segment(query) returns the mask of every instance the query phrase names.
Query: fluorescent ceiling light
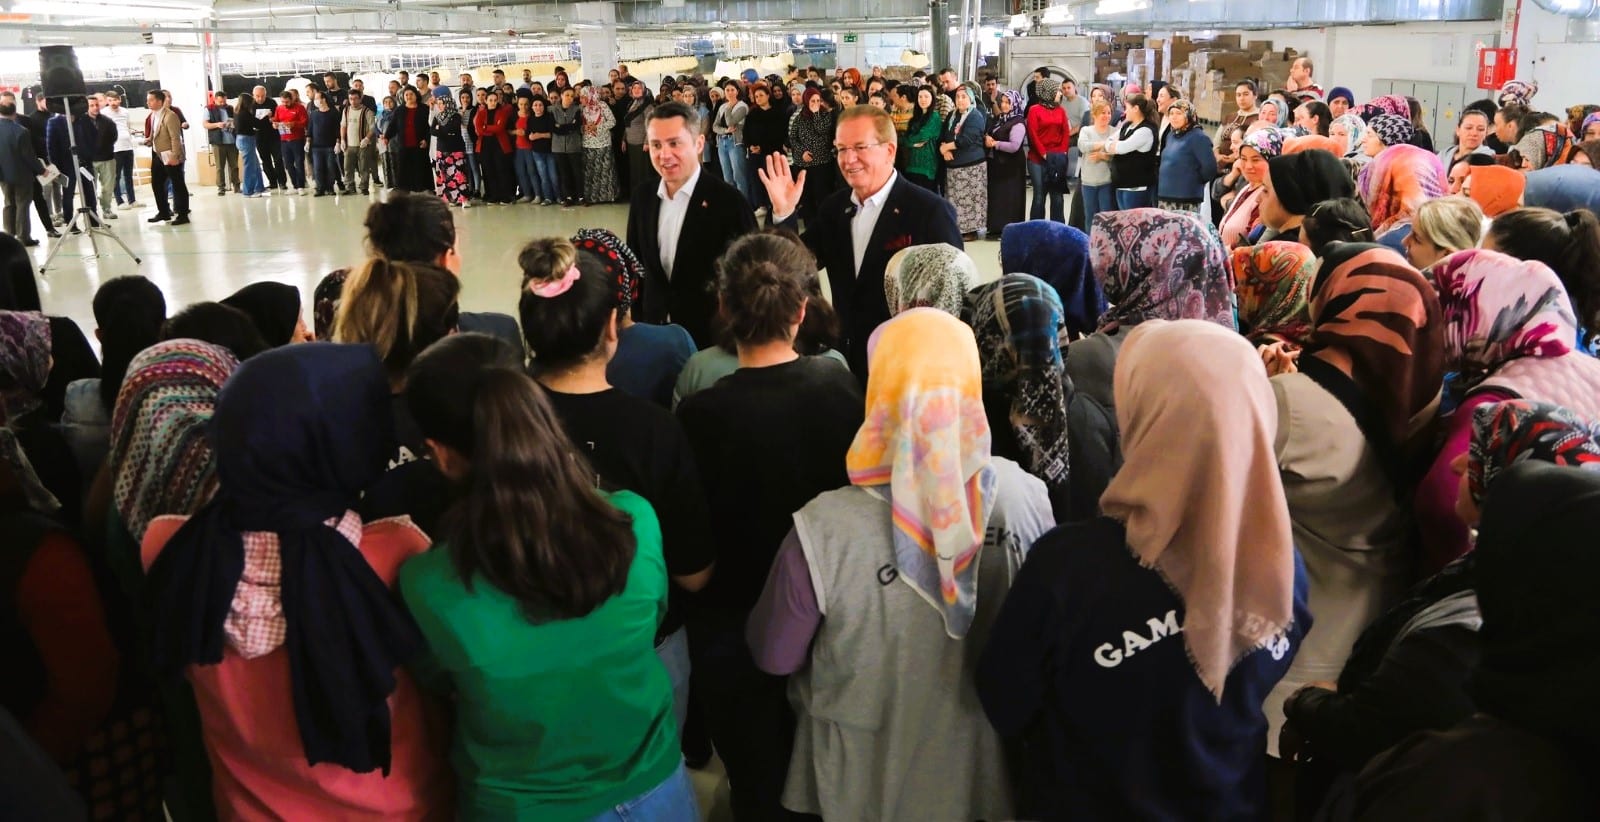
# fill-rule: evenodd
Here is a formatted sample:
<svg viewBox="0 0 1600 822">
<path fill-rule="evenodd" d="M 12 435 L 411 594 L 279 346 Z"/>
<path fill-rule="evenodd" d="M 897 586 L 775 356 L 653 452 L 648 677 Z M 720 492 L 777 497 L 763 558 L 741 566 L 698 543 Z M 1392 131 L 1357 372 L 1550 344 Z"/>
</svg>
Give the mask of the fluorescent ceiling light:
<svg viewBox="0 0 1600 822">
<path fill-rule="evenodd" d="M 1115 15 L 1148 9 L 1150 5 L 1148 0 L 1100 0 L 1095 9 L 1095 15 Z"/>
<path fill-rule="evenodd" d="M 83 18 L 116 18 L 126 20 L 194 20 L 210 17 L 211 8 L 191 5 L 177 5 L 132 3 L 65 2 L 61 0 L 30 0 L 13 4 L 11 13 L 44 16 Z"/>
</svg>

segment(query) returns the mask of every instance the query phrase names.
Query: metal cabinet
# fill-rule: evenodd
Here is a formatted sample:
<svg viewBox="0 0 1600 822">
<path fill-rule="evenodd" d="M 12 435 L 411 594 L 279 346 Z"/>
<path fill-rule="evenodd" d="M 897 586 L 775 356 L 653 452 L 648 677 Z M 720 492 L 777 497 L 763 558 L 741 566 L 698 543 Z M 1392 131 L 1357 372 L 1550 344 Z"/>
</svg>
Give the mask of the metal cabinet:
<svg viewBox="0 0 1600 822">
<path fill-rule="evenodd" d="M 1415 98 L 1422 108 L 1420 118 L 1433 137 L 1435 145 L 1442 148 L 1454 144 L 1454 132 L 1462 110 L 1470 99 L 1475 99 L 1464 84 L 1443 83 L 1397 79 L 1379 79 L 1373 81 L 1373 97 L 1394 94 Z"/>
</svg>

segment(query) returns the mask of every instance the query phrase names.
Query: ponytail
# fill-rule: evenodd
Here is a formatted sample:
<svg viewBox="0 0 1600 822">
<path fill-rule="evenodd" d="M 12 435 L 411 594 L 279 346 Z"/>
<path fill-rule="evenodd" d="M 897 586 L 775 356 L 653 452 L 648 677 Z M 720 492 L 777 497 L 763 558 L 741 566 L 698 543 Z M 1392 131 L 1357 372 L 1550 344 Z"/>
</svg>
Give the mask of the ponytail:
<svg viewBox="0 0 1600 822">
<path fill-rule="evenodd" d="M 421 350 L 455 330 L 459 317 L 459 281 L 450 273 L 429 264 L 400 262 L 381 257 L 373 257 L 350 274 L 346 281 L 333 326 L 333 341 L 344 343 L 365 343 L 373 345 L 392 377 L 398 377 Z"/>
<path fill-rule="evenodd" d="M 469 333 L 445 340 L 417 357 L 407 376 L 406 401 L 424 435 L 461 453 L 468 463 L 457 503 L 442 523 L 454 567 L 470 589 L 477 576 L 517 600 L 524 616 L 532 622 L 583 617 L 624 590 L 637 546 L 630 517 L 599 495 L 593 470 L 573 445 L 541 389 L 519 368 L 512 348 Z"/>
</svg>

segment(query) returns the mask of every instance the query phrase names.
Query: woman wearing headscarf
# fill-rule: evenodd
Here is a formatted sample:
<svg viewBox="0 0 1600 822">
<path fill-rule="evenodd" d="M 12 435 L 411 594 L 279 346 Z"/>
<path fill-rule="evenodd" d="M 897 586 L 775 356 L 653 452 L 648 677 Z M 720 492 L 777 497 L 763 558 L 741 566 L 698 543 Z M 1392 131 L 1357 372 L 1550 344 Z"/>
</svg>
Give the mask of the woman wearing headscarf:
<svg viewBox="0 0 1600 822">
<path fill-rule="evenodd" d="M 1199 126 L 1194 108 L 1188 100 L 1177 99 L 1171 102 L 1166 111 L 1166 130 L 1162 131 L 1158 179 L 1158 205 L 1165 210 L 1198 213 L 1208 185 L 1218 174 L 1211 140 Z"/>
<path fill-rule="evenodd" d="M 433 97 L 434 116 L 432 120 L 432 130 L 434 141 L 434 190 L 447 204 L 464 208 L 470 207 L 471 185 L 465 139 L 462 135 L 463 119 L 451 97 Z"/>
<path fill-rule="evenodd" d="M 1337 86 L 1329 90 L 1326 102 L 1334 119 L 1343 116 L 1355 107 L 1353 94 L 1349 88 Z"/>
<path fill-rule="evenodd" d="M 1557 276 L 1543 263 L 1520 260 L 1495 251 L 1474 249 L 1451 254 L 1433 268 L 1433 278 L 1439 292 L 1446 332 L 1445 367 L 1456 376 L 1450 391 L 1462 401 L 1445 423 L 1443 445 L 1418 490 L 1415 505 L 1422 536 L 1422 571 L 1430 574 L 1468 550 L 1470 542 L 1465 527 L 1454 515 L 1456 476 L 1452 463 L 1469 450 L 1473 408 L 1516 398 L 1557 404 L 1589 419 L 1600 419 L 1600 361 L 1574 349 L 1578 326 L 1570 298 Z"/>
<path fill-rule="evenodd" d="M 1004 89 L 996 100 L 994 114 L 990 120 L 983 142 L 988 150 L 988 188 L 987 231 L 988 237 L 999 237 L 1008 225 L 1026 220 L 1023 207 L 1027 175 L 1026 122 L 1022 95 L 1014 89 Z"/>
<path fill-rule="evenodd" d="M 987 193 L 988 186 L 984 139 L 988 120 L 978 104 L 978 96 L 968 85 L 958 86 L 954 94 L 954 111 L 942 128 L 939 146 L 946 198 L 955 208 L 958 228 L 968 242 L 975 239 L 977 232 L 985 227 L 987 218 Z"/>
<path fill-rule="evenodd" d="M 56 333 L 60 326 L 55 320 L 35 312 L 0 311 L 0 408 L 19 447 L 28 455 L 35 473 L 59 504 L 51 509 L 65 523 L 77 525 L 82 508 L 84 480 L 66 438 L 58 429 L 60 407 L 51 403 L 50 386 L 61 382 L 57 370 L 66 370 L 63 364 L 57 362 Z"/>
<path fill-rule="evenodd" d="M 1098 328 L 1098 320 L 1106 310 L 1106 301 L 1091 264 L 1089 237 L 1081 231 L 1052 220 L 1031 220 L 1008 227 L 1000 238 L 1000 259 L 1002 272 L 1028 274 L 1039 278 L 1053 288 L 1061 304 L 1065 329 L 1063 343 L 1087 336 Z"/>
<path fill-rule="evenodd" d="M 978 689 L 985 711 L 1003 737 L 1023 743 L 1021 818 L 1134 817 L 1260 818 L 1266 814 L 1263 696 L 1284 674 L 1311 622 L 1305 609 L 1307 576 L 1296 560 L 1285 497 L 1271 448 L 1277 431 L 1272 392 L 1249 343 L 1214 323 L 1183 320 L 1146 322 L 1131 334 L 1116 370 L 1117 411 L 1125 463 L 1100 500 L 1102 516 L 1057 528 L 1034 545 L 1000 614 L 978 669 Z"/>
<path fill-rule="evenodd" d="M 1090 259 L 1109 307 L 1097 321 L 1098 331 L 1068 346 L 1066 369 L 1076 388 L 1107 408 L 1114 408 L 1113 376 L 1120 349 L 1134 327 L 1150 319 L 1201 319 L 1235 329 L 1233 298 L 1226 254 L 1216 233 L 1195 215 L 1148 208 L 1098 214 L 1090 238 Z"/>
<path fill-rule="evenodd" d="M 295 286 L 272 282 L 262 282 L 249 285 L 222 300 L 221 304 L 237 309 L 246 314 L 269 346 L 276 347 L 292 343 L 307 342 L 313 339 L 304 322 L 300 292 Z"/>
<path fill-rule="evenodd" d="M 1411 231 L 1411 220 L 1417 207 L 1427 200 L 1444 196 L 1447 187 L 1443 165 L 1437 156 L 1415 146 L 1395 145 L 1384 149 L 1361 173 L 1358 182 L 1361 198 L 1370 210 L 1376 242 L 1404 253 L 1404 241 Z"/>
<path fill-rule="evenodd" d="M 1234 165 L 1234 171 L 1245 185 L 1229 205 L 1220 222 L 1219 231 L 1226 247 L 1231 249 L 1248 242 L 1248 238 L 1262 225 L 1261 201 L 1268 184 L 1269 160 L 1282 154 L 1285 138 L 1284 132 L 1274 127 L 1264 127 L 1246 134 L 1239 145 L 1239 158 Z"/>
<path fill-rule="evenodd" d="M 832 819 L 937 819 L 1012 818 L 1013 808 L 1000 740 L 978 707 L 974 685 L 975 663 L 1028 545 L 1053 525 L 1044 485 L 1008 459 L 992 457 L 982 399 L 979 354 L 970 329 L 945 313 L 922 307 L 885 322 L 873 349 L 866 418 L 846 457 L 851 486 L 820 495 L 797 512 L 746 632 L 759 667 L 772 674 L 790 674 L 799 721 L 783 806 Z"/>
<path fill-rule="evenodd" d="M 636 322 L 631 315 L 631 307 L 639 297 L 644 270 L 643 264 L 621 238 L 607 229 L 582 229 L 570 239 L 577 251 L 592 255 L 605 269 L 613 290 L 618 318 L 618 340 L 616 350 L 606 367 L 606 380 L 626 393 L 671 409 L 673 387 L 686 363 L 696 350 L 692 337 L 682 326 L 675 324 L 660 325 Z M 572 264 L 561 254 L 559 261 L 547 254 L 540 262 L 526 256 L 534 246 L 528 246 L 520 257 L 525 285 L 542 266 L 550 269 L 541 273 L 544 278 L 559 278 Z"/>
<path fill-rule="evenodd" d="M 1360 107 L 1357 113 L 1369 123 L 1377 116 L 1386 114 L 1397 116 L 1409 122 L 1410 118 L 1410 106 L 1406 96 L 1390 94 L 1377 97 Z"/>
<path fill-rule="evenodd" d="M 1370 158 L 1375 158 L 1388 147 L 1408 145 L 1415 134 L 1415 130 L 1408 118 L 1390 114 L 1380 114 L 1367 120 L 1367 128 L 1362 138 L 1361 151 Z"/>
<path fill-rule="evenodd" d="M 1526 185 L 1526 175 L 1520 171 L 1497 165 L 1472 167 L 1469 173 L 1469 180 L 1461 193 L 1468 195 L 1480 206 L 1487 218 L 1492 219 L 1520 206 Z"/>
<path fill-rule="evenodd" d="M 216 806 L 226 817 L 270 812 L 295 817 L 424 818 L 442 812 L 449 794 L 449 773 L 427 720 L 421 695 L 400 666 L 422 648 L 422 637 L 391 589 L 402 561 L 427 549 L 427 538 L 405 519 L 364 523 L 353 510 L 363 490 L 384 472 L 390 439 L 389 382 L 372 348 L 311 343 L 274 349 L 243 364 L 218 397 L 209 432 L 216 452 L 217 497 L 190 516 L 153 521 L 141 544 L 154 609 L 153 656 L 158 672 L 184 673 L 194 685 L 213 771 Z"/>
<path fill-rule="evenodd" d="M 1029 215 L 1030 220 L 1046 219 L 1046 199 L 1049 199 L 1049 219 L 1065 224 L 1064 197 L 1065 189 L 1051 190 L 1047 183 L 1047 162 L 1064 166 L 1068 152 L 1072 146 L 1071 137 L 1073 130 L 1065 110 L 1060 104 L 1062 92 L 1060 80 L 1047 75 L 1035 82 L 1033 87 L 1038 96 L 1037 104 L 1029 107 L 1026 113 L 1026 133 L 1028 140 L 1028 169 L 1033 191 Z M 1109 131 L 1104 138 L 1112 136 Z"/>
<path fill-rule="evenodd" d="M 1371 758 L 1417 732 L 1445 730 L 1477 711 L 1467 683 L 1479 657 L 1480 616 L 1475 591 L 1478 581 L 1474 562 L 1468 557 L 1455 561 L 1411 590 L 1405 598 L 1372 623 L 1360 636 L 1336 683 L 1310 684 L 1297 691 L 1285 704 L 1287 719 L 1281 744 L 1286 754 L 1302 761 L 1296 788 L 1298 806 L 1319 807 L 1324 789 L 1340 775 L 1358 773 Z M 1600 428 L 1555 405 L 1516 400 L 1481 406 L 1473 411 L 1471 450 L 1454 461 L 1459 489 L 1455 512 L 1468 527 L 1475 527 L 1490 486 L 1508 469 L 1521 462 L 1535 461 L 1600 470 Z"/>
<path fill-rule="evenodd" d="M 583 195 L 588 202 L 597 204 L 614 202 L 620 197 L 610 136 L 615 122 L 610 108 L 602 102 L 593 86 L 585 86 L 578 92 L 582 108 L 581 118 L 583 155 Z"/>
<path fill-rule="evenodd" d="M 1357 779 L 1349 813 L 1362 819 L 1473 818 L 1584 819 L 1592 817 L 1596 799 L 1589 766 L 1600 731 L 1594 717 L 1579 709 L 1591 693 L 1600 658 L 1590 638 L 1600 626 L 1600 610 L 1587 583 L 1597 568 L 1592 526 L 1600 511 L 1600 476 L 1593 471 L 1529 461 L 1505 472 L 1485 501 L 1474 559 L 1477 598 L 1482 617 L 1479 661 L 1468 682 L 1475 713 L 1449 729 L 1414 735 L 1372 760 Z"/>
<path fill-rule="evenodd" d="M 1579 329 L 1578 346 L 1593 355 L 1598 341 L 1593 331 L 1600 326 L 1600 217 L 1593 211 L 1579 207 L 1562 214 L 1549 208 L 1525 207 L 1511 210 L 1493 220 L 1481 243 L 1482 248 L 1500 251 L 1523 260 L 1538 261 L 1550 267 L 1561 280 L 1576 311 Z"/>
<path fill-rule="evenodd" d="M 1343 142 L 1344 148 L 1337 156 L 1356 159 L 1364 163 L 1371 160 L 1364 152 L 1364 142 L 1368 129 L 1366 123 L 1358 115 L 1346 114 L 1336 118 L 1330 125 L 1329 136 Z"/>
<path fill-rule="evenodd" d="M 1291 119 L 1291 107 L 1282 99 L 1269 96 L 1261 101 L 1259 107 L 1258 121 L 1279 129 L 1288 129 Z"/>
<path fill-rule="evenodd" d="M 797 178 L 802 168 L 806 173 L 805 186 L 801 193 L 800 210 L 801 218 L 809 222 L 818 204 L 837 187 L 837 172 L 834 144 L 836 114 L 826 106 L 820 90 L 808 87 L 804 92 L 799 110 L 789 119 L 787 144 L 791 167 Z"/>
<path fill-rule="evenodd" d="M 1432 445 L 1426 429 L 1436 413 L 1444 369 L 1444 328 L 1434 288 L 1394 251 L 1368 242 L 1329 245 L 1321 262 L 1310 300 L 1311 333 L 1303 351 L 1290 362 L 1267 362 L 1278 411 L 1277 455 L 1294 530 L 1294 541 L 1312 578 L 1311 607 L 1318 624 L 1286 677 L 1273 692 L 1266 705 L 1273 726 L 1269 740 L 1275 753 L 1284 699 L 1306 682 L 1333 680 L 1342 667 L 1359 632 L 1399 596 L 1410 576 L 1412 560 L 1411 520 L 1406 505 L 1425 466 L 1424 449 Z"/>
<path fill-rule="evenodd" d="M 1309 297 L 1316 270 L 1316 257 L 1307 246 L 1297 242 L 1271 241 L 1236 249 L 1231 254 L 1233 285 L 1237 298 L 1238 320 L 1241 331 L 1249 341 L 1258 346 L 1280 343 L 1288 350 L 1303 348 L 1310 335 Z"/>
<path fill-rule="evenodd" d="M 977 340 L 983 375 L 983 401 L 990 428 L 992 454 L 1014 460 L 1046 484 L 1056 521 L 1065 522 L 1091 517 L 1098 511 L 1098 500 L 1120 463 L 1114 417 L 1099 404 L 1074 390 L 1066 378 L 1061 350 L 1065 331 L 1062 308 L 1055 289 L 1041 279 L 1025 274 L 1008 274 L 969 293 L 967 319 Z"/>
<path fill-rule="evenodd" d="M 1260 200 L 1261 230 L 1251 238 L 1258 242 L 1272 240 L 1304 242 L 1302 227 L 1306 217 L 1319 202 L 1353 196 L 1355 186 L 1344 164 L 1327 151 L 1313 149 L 1293 154 L 1276 157 L 1269 161 L 1267 184 Z"/>
<path fill-rule="evenodd" d="M 1509 104 L 1515 104 L 1526 107 L 1531 105 L 1531 101 L 1539 91 L 1538 81 L 1513 79 L 1503 84 L 1498 95 L 1498 105 L 1503 107 Z"/>
<path fill-rule="evenodd" d="M 979 275 L 976 265 L 965 252 L 947 244 L 940 243 L 908 247 L 895 254 L 886 266 L 884 280 L 885 298 L 891 317 L 917 307 L 931 307 L 957 317 L 961 317 L 966 293 L 975 285 Z"/>
</svg>

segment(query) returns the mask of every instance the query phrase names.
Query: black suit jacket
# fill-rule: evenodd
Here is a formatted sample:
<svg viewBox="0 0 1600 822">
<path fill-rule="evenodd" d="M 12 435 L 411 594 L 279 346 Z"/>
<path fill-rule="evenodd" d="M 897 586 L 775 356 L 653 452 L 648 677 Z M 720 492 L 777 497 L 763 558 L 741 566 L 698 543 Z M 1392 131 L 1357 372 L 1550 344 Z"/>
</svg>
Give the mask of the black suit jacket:
<svg viewBox="0 0 1600 822">
<path fill-rule="evenodd" d="M 752 207 L 738 190 L 702 170 L 692 195 L 674 256 L 674 270 L 670 283 L 661 266 L 658 227 L 661 204 L 657 181 L 636 187 L 631 198 L 626 241 L 646 268 L 639 301 L 632 312 L 637 321 L 658 324 L 673 322 L 683 326 L 701 349 L 714 343 L 713 327 L 719 301 L 715 292 L 716 262 L 734 240 L 757 229 Z"/>
<path fill-rule="evenodd" d="M 841 318 L 842 346 L 852 370 L 865 382 L 867 371 L 866 342 L 874 329 L 890 317 L 882 282 L 888 260 L 897 252 L 907 246 L 942 243 L 964 249 L 953 204 L 898 174 L 877 219 L 859 271 L 855 267 L 851 222 L 856 212 L 849 188 L 831 194 L 818 206 L 815 218 L 802 236 L 828 274 L 833 306 Z M 782 226 L 795 229 L 796 219 L 792 216 Z"/>
</svg>

